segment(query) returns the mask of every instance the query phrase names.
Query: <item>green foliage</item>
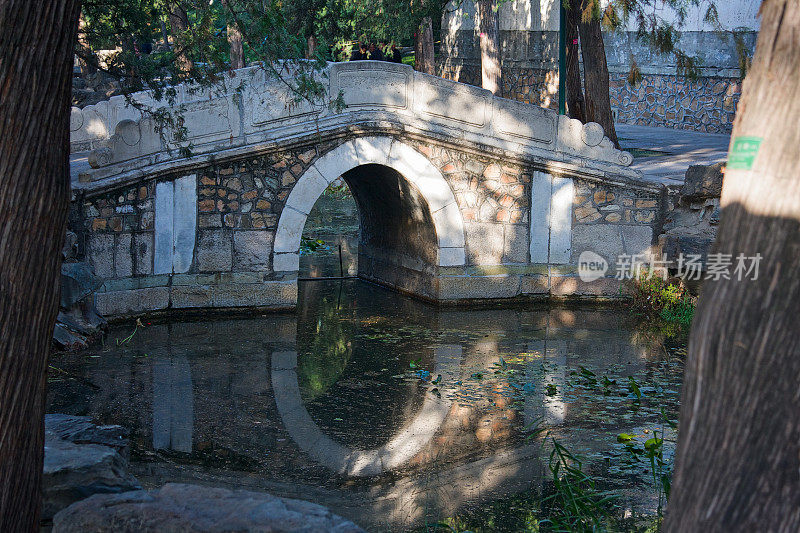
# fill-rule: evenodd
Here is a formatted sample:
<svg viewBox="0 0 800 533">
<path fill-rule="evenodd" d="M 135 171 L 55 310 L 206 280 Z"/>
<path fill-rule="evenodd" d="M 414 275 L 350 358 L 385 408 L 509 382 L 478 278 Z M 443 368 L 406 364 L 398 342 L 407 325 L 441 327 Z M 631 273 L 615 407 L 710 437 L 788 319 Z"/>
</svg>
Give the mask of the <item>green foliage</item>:
<svg viewBox="0 0 800 533">
<path fill-rule="evenodd" d="M 660 277 L 645 272 L 633 280 L 633 297 L 632 308 L 635 313 L 643 315 L 657 325 L 674 326 L 673 333 L 686 332 L 691 324 L 694 314 L 696 303 L 696 298 L 690 295 L 687 289 L 681 284 L 665 280 Z"/>
<path fill-rule="evenodd" d="M 333 54 L 336 59 L 347 60 L 359 40 L 374 42 L 383 41 L 387 43 L 393 41 L 399 44 L 409 45 L 423 17 L 430 16 L 433 22 L 435 33 L 439 31 L 445 0 L 351 0 L 287 0 L 284 5 L 290 31 L 306 36 L 311 35 L 333 45 Z"/>
<path fill-rule="evenodd" d="M 300 251 L 301 254 L 312 253 L 322 250 L 326 248 L 324 240 L 319 239 L 315 239 L 304 235 L 301 236 Z"/>
<path fill-rule="evenodd" d="M 154 119 L 158 132 L 164 137 L 180 143 L 185 134 L 182 122 L 182 109 L 174 106 L 177 96 L 176 83 L 193 82 L 195 91 L 210 90 L 240 90 L 244 87 L 226 87 L 230 82 L 229 48 L 227 28 L 236 28 L 241 35 L 246 62 L 260 66 L 269 76 L 281 80 L 295 95 L 294 104 L 304 100 L 316 106 L 339 106 L 338 98 L 327 102 L 321 70 L 331 58 L 330 47 L 322 40 L 308 60 L 306 37 L 291 30 L 283 4 L 276 1 L 250 0 L 227 0 L 219 2 L 184 3 L 162 0 L 88 0 L 83 3 L 82 21 L 76 53 L 85 63 L 116 79 L 129 104 Z M 130 98 L 133 92 L 148 90 L 159 104 L 147 106 Z M 172 25 L 171 13 L 185 14 L 188 29 L 182 31 L 178 24 Z M 95 52 L 101 49 L 116 50 L 100 59 Z"/>
<path fill-rule="evenodd" d="M 338 184 L 332 184 L 327 187 L 323 194 L 328 197 L 338 200 L 342 200 L 347 199 L 352 197 L 350 190 L 346 183 L 342 182 Z"/>
<path fill-rule="evenodd" d="M 592 476 L 584 472 L 582 462 L 553 437 L 552 442 L 553 448 L 548 465 L 554 490 L 552 494 L 542 499 L 544 519 L 540 522 L 550 531 L 594 531 L 607 529 L 612 519 L 611 511 L 616 496 L 598 489 Z"/>
<path fill-rule="evenodd" d="M 303 401 L 311 401 L 326 392 L 329 387 L 336 383 L 344 371 L 352 356 L 353 322 L 341 319 L 335 298 L 324 297 L 321 301 L 317 321 L 311 325 L 314 329 L 311 335 L 297 336 L 304 341 L 299 345 L 297 371 Z"/>
</svg>

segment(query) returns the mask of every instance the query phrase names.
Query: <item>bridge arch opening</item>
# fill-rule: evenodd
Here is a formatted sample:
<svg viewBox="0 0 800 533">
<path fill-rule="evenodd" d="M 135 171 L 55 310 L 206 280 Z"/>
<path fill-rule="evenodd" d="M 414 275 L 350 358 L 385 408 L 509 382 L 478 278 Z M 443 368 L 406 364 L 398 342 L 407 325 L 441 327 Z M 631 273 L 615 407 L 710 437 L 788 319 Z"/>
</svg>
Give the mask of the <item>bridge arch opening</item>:
<svg viewBox="0 0 800 533">
<path fill-rule="evenodd" d="M 450 186 L 436 167 L 424 156 L 406 144 L 386 135 L 349 140 L 316 160 L 298 180 L 288 197 L 278 222 L 274 246 L 273 266 L 276 272 L 297 272 L 302 235 L 309 213 L 330 184 L 341 178 L 348 186 L 358 207 L 360 234 L 358 246 L 358 276 L 428 299 L 437 299 L 436 277 L 439 266 L 461 266 L 465 263 L 463 221 Z"/>
</svg>

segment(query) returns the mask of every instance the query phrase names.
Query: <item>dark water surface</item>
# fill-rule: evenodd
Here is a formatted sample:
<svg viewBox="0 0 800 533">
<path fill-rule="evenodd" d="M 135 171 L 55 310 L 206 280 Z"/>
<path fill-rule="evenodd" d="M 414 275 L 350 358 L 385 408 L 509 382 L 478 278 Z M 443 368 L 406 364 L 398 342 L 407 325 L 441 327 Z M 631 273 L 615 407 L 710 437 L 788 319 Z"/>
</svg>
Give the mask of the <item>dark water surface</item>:
<svg viewBox="0 0 800 533">
<path fill-rule="evenodd" d="M 626 433 L 643 442 L 664 426 L 667 436 L 664 457 L 671 457 L 674 435 L 661 416 L 675 417 L 682 367 L 678 350 L 666 348 L 661 339 L 639 331 L 624 309 L 579 308 L 439 309 L 357 280 L 301 282 L 298 312 L 247 318 L 182 321 L 144 325 L 129 339 L 134 324 L 112 327 L 102 347 L 80 353 L 56 355 L 51 364 L 61 371 L 51 377 L 47 411 L 93 416 L 99 423 L 123 425 L 131 430 L 131 471 L 149 489 L 174 480 L 260 490 L 317 502 L 373 531 L 414 529 L 462 513 L 469 513 L 520 492 L 540 491 L 545 483 L 551 440 L 530 433 L 543 429 L 579 456 L 604 485 L 622 494 L 619 505 L 627 513 L 652 513 L 658 503 L 648 464 L 628 462 L 617 434 Z M 638 395 L 631 386 L 629 375 L 638 386 Z"/>
</svg>

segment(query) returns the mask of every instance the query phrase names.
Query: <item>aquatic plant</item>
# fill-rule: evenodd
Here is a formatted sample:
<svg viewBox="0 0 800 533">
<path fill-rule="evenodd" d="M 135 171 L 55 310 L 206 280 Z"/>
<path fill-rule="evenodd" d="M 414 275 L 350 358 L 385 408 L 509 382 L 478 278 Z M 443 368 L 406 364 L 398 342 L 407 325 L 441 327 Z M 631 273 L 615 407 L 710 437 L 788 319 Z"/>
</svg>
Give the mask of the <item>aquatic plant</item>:
<svg viewBox="0 0 800 533">
<path fill-rule="evenodd" d="M 661 331 L 668 337 L 675 337 L 687 333 L 693 319 L 696 306 L 696 297 L 692 296 L 685 285 L 675 280 L 667 280 L 643 270 L 631 283 L 632 304 L 631 308 L 634 314 L 642 316 L 646 319 L 645 327 Z"/>
</svg>

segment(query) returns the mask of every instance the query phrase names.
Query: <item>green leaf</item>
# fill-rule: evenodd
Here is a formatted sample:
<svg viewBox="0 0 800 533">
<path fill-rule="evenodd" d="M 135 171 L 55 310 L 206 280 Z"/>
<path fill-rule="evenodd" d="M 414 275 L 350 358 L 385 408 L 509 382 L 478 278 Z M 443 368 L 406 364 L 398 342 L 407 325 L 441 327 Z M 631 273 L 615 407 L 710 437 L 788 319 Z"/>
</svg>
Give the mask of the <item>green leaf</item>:
<svg viewBox="0 0 800 533">
<path fill-rule="evenodd" d="M 621 443 L 626 443 L 632 441 L 635 437 L 631 435 L 626 433 L 619 433 L 617 437 L 617 441 Z"/>
</svg>

